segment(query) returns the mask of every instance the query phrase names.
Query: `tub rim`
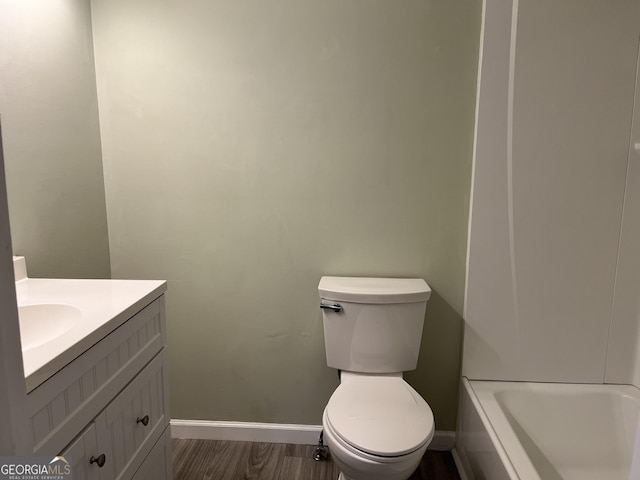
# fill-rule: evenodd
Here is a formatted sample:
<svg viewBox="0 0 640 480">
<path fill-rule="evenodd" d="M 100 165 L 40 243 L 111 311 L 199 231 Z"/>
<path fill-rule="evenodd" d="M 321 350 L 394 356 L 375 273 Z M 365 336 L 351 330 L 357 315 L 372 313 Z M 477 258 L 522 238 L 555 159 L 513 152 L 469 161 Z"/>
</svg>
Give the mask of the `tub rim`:
<svg viewBox="0 0 640 480">
<path fill-rule="evenodd" d="M 476 414 L 484 431 L 480 433 L 488 437 L 505 473 L 510 480 L 519 480 L 524 478 L 534 480 L 542 480 L 541 476 L 508 420 L 496 394 L 512 388 L 518 390 L 528 387 L 538 392 L 547 390 L 554 394 L 560 392 L 576 393 L 576 389 L 582 388 L 597 393 L 607 393 L 630 397 L 636 401 L 640 401 L 640 390 L 637 386 L 622 384 L 594 384 L 493 380 L 478 380 L 461 377 L 458 424 L 455 449 L 462 468 L 469 477 L 473 478 L 474 469 L 469 459 L 478 453 L 471 449 L 467 451 L 465 438 L 474 435 L 472 431 L 465 431 L 470 420 L 466 417 Z M 507 425 L 505 429 L 500 431 L 500 436 L 496 432 L 496 426 L 492 423 L 491 418 Z M 465 395 L 470 405 L 465 405 Z M 509 444 L 509 448 L 505 448 L 505 442 Z M 476 390 L 480 386 L 486 388 Z"/>
</svg>

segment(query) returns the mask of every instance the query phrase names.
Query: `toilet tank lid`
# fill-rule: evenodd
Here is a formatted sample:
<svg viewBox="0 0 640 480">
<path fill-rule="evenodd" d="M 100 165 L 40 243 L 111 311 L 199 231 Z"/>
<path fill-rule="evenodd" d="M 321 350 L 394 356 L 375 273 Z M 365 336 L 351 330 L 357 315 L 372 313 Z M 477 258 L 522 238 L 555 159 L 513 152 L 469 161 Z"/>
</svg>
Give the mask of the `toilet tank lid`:
<svg viewBox="0 0 640 480">
<path fill-rule="evenodd" d="M 320 281 L 318 289 L 322 299 L 360 303 L 389 304 L 396 303 L 407 303 L 427 301 L 430 297 L 431 289 L 423 279 L 415 278 L 382 278 L 360 277 L 345 277 L 323 276 Z"/>
</svg>

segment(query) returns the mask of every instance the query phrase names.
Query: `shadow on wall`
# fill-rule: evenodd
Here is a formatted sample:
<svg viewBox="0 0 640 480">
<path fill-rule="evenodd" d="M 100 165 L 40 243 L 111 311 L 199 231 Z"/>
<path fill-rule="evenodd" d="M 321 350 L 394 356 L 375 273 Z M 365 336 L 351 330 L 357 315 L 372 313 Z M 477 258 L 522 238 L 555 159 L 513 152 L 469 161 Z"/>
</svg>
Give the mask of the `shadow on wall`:
<svg viewBox="0 0 640 480">
<path fill-rule="evenodd" d="M 430 405 L 437 420 L 435 429 L 443 431 L 454 431 L 456 426 L 457 403 L 447 401 L 447 399 L 457 399 L 460 375 L 464 321 L 461 315 L 439 295 L 437 291 L 433 291 L 428 303 L 417 369 L 405 374 L 405 378 L 423 397 Z"/>
</svg>

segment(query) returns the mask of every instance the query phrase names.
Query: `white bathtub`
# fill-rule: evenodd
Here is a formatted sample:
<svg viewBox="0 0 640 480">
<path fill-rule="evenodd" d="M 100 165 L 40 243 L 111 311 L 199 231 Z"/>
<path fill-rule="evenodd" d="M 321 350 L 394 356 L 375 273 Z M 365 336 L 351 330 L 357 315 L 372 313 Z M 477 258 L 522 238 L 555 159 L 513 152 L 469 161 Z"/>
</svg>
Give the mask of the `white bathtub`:
<svg viewBox="0 0 640 480">
<path fill-rule="evenodd" d="M 595 385 L 473 381 L 463 378 L 456 449 L 460 465 L 469 479 L 506 480 L 640 480 L 640 391 L 636 387 L 624 385 Z"/>
</svg>

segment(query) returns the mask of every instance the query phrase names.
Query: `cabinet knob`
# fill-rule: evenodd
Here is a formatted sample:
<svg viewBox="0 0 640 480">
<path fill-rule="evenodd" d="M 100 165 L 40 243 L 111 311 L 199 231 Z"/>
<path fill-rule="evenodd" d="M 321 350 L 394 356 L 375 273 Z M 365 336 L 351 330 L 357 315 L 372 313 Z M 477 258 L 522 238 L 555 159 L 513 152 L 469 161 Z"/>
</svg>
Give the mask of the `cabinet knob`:
<svg viewBox="0 0 640 480">
<path fill-rule="evenodd" d="M 145 416 L 141 418 L 139 417 L 137 418 L 136 423 L 141 423 L 145 426 L 147 426 L 149 423 L 149 417 L 150 416 L 146 415 Z"/>
<path fill-rule="evenodd" d="M 97 464 L 99 468 L 101 468 L 105 465 L 106 459 L 106 458 L 105 454 L 100 454 L 97 458 L 92 456 L 90 459 L 90 464 L 96 463 Z"/>
</svg>

